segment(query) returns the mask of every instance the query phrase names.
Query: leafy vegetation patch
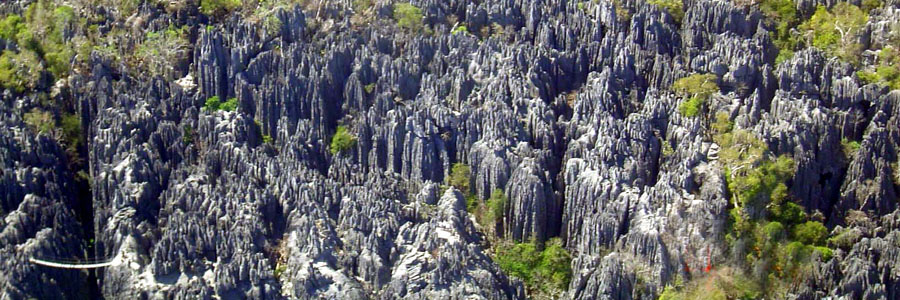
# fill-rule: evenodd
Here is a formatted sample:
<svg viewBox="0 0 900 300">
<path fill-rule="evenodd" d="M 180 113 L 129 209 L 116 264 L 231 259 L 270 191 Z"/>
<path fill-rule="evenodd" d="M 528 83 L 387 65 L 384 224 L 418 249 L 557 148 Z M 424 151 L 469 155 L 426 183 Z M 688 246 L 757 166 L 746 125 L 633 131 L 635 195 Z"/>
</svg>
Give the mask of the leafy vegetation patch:
<svg viewBox="0 0 900 300">
<path fill-rule="evenodd" d="M 33 109 L 24 115 L 24 121 L 28 127 L 34 131 L 39 133 L 50 134 L 55 128 L 55 122 L 52 115 L 48 112 L 38 109 Z"/>
<path fill-rule="evenodd" d="M 398 3 L 394 5 L 393 15 L 397 23 L 397 25 L 413 33 L 417 33 L 421 31 L 424 26 L 423 23 L 423 17 L 421 9 L 409 3 Z"/>
<path fill-rule="evenodd" d="M 566 290 L 571 279 L 571 254 L 563 248 L 560 239 L 555 238 L 547 241 L 543 246 L 543 250 L 539 250 L 539 245 L 534 242 L 528 242 L 512 244 L 508 243 L 499 245 L 494 260 L 506 274 L 519 278 L 525 283 L 530 293 L 554 295 Z"/>
<path fill-rule="evenodd" d="M 200 12 L 208 16 L 220 17 L 241 7 L 243 2 L 240 0 L 200 0 Z"/>
<path fill-rule="evenodd" d="M 10 50 L 3 50 L 0 56 L 0 86 L 7 89 L 20 93 L 30 89 L 36 88 L 41 76 L 42 71 L 40 58 L 33 51 L 22 51 L 17 53 Z"/>
<path fill-rule="evenodd" d="M 759 299 L 763 292 L 758 284 L 751 278 L 747 276 L 742 272 L 728 268 L 720 270 L 716 270 L 709 276 L 698 279 L 686 284 L 682 283 L 679 277 L 674 284 L 665 287 L 659 298 L 660 300 L 705 299 L 715 300 L 736 299 Z"/>
<path fill-rule="evenodd" d="M 717 78 L 715 74 L 694 74 L 678 80 L 672 85 L 672 90 L 682 97 L 687 97 L 687 99 L 679 105 L 678 109 L 681 114 L 687 117 L 694 117 L 699 115 L 706 100 L 713 94 L 720 90 L 716 82 Z"/>
<path fill-rule="evenodd" d="M 786 184 L 793 175 L 795 167 L 792 159 L 786 156 L 776 156 L 769 151 L 766 144 L 748 131 L 733 128 L 724 114 L 719 114 L 712 128 L 716 134 L 713 139 L 720 145 L 719 161 L 724 165 L 728 189 L 732 199 L 728 231 L 725 239 L 733 249 L 732 256 L 738 260 L 741 269 L 745 270 L 749 280 L 760 287 L 765 297 L 777 297 L 784 289 L 789 279 L 805 276 L 809 271 L 809 260 L 817 255 L 825 260 L 832 256 L 831 249 L 824 247 L 828 232 L 822 223 L 809 219 L 802 206 L 792 202 Z"/>
<path fill-rule="evenodd" d="M 55 78 L 61 78 L 66 76 L 70 70 L 70 62 L 74 54 L 73 45 L 68 44 L 64 36 L 64 30 L 73 26 L 78 22 L 71 7 L 63 5 L 58 6 L 51 1 L 41 0 L 30 4 L 22 16 L 16 15 L 8 15 L 0 21 L 0 38 L 14 43 L 19 47 L 18 52 L 10 50 L 4 50 L 0 59 L 0 86 L 18 92 L 37 88 L 43 72 L 48 72 Z"/>
<path fill-rule="evenodd" d="M 651 0 L 647 2 L 653 5 L 655 5 L 666 10 L 672 17 L 676 23 L 681 24 L 684 14 L 683 4 L 681 0 Z"/>
<path fill-rule="evenodd" d="M 451 34 L 455 35 L 458 34 L 467 34 L 468 32 L 468 30 L 466 26 L 464 25 L 457 25 L 451 32 Z"/>
<path fill-rule="evenodd" d="M 862 70 L 857 72 L 858 78 L 865 84 L 878 84 L 886 86 L 892 90 L 900 89 L 900 50 L 892 46 L 887 46 L 880 50 L 877 58 L 877 62 L 874 67 L 874 71 L 870 70 Z M 896 34 L 900 37 L 900 31 Z M 897 29 L 900 30 L 899 24 Z"/>
<path fill-rule="evenodd" d="M 844 138 L 841 141 L 841 145 L 843 153 L 844 153 L 844 157 L 850 160 L 854 157 L 859 150 L 861 146 L 858 141 L 851 140 Z"/>
<path fill-rule="evenodd" d="M 352 135 L 346 127 L 341 125 L 337 127 L 335 134 L 332 136 L 331 143 L 329 149 L 332 154 L 336 154 L 348 150 L 356 144 L 356 137 Z"/>
<path fill-rule="evenodd" d="M 868 14 L 858 7 L 847 2 L 838 2 L 830 10 L 823 6 L 818 6 L 813 16 L 798 27 L 801 31 L 811 35 L 811 45 L 822 50 L 827 54 L 852 63 L 858 63 L 859 54 L 862 49 L 862 45 L 856 42 L 856 37 L 868 20 Z"/>
<path fill-rule="evenodd" d="M 212 112 L 221 110 L 231 112 L 236 110 L 238 105 L 237 99 L 233 97 L 229 99 L 223 103 L 218 96 L 214 96 L 207 99 L 204 106 L 204 110 Z"/>
<path fill-rule="evenodd" d="M 149 71 L 151 76 L 167 75 L 173 71 L 173 63 L 185 59 L 189 45 L 187 35 L 188 30 L 186 26 L 178 27 L 170 26 L 165 30 L 154 32 L 148 32 L 142 44 L 138 46 L 135 55 L 137 65 L 140 69 Z"/>
<path fill-rule="evenodd" d="M 459 190 L 464 194 L 470 193 L 470 183 L 471 173 L 470 168 L 468 165 L 461 163 L 455 163 L 452 167 L 448 180 L 448 184 Z"/>
<path fill-rule="evenodd" d="M 774 45 L 779 48 L 779 53 L 776 59 L 776 64 L 780 63 L 792 56 L 798 45 L 798 38 L 791 34 L 791 29 L 796 28 L 800 23 L 800 18 L 792 0 L 763 0 L 759 6 L 762 13 L 767 16 L 769 21 L 773 23 L 774 29 L 771 33 Z"/>
</svg>

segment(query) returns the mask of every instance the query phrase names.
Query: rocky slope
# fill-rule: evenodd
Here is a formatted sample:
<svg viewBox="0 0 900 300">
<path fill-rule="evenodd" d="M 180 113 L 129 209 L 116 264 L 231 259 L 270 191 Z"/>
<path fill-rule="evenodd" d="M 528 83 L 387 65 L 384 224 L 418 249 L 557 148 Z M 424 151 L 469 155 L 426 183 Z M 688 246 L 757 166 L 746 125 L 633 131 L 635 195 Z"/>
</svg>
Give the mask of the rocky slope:
<svg viewBox="0 0 900 300">
<path fill-rule="evenodd" d="M 860 81 L 856 67 L 809 47 L 777 65 L 770 27 L 760 11 L 726 1 L 686 0 L 681 23 L 657 6 L 640 1 L 420 1 L 411 2 L 422 10 L 429 32 L 413 33 L 396 26 L 390 2 L 376 0 L 366 12 L 355 11 L 351 1 L 321 1 L 275 8 L 271 24 L 236 13 L 216 18 L 204 16 L 196 6 L 143 1 L 129 16 L 106 12 L 112 20 L 101 31 L 118 26 L 138 32 L 186 25 L 187 48 L 166 73 L 153 75 L 96 51 L 55 87 L 81 118 L 87 148 L 81 152 L 90 181 L 91 196 L 78 196 L 73 168 L 59 140 L 27 127 L 22 115 L 39 105 L 40 87 L 20 93 L 4 88 L 0 108 L 0 298 L 194 299 L 198 298 L 333 299 L 518 299 L 530 296 L 521 281 L 504 273 L 492 260 L 489 239 L 466 209 L 465 191 L 442 188 L 455 162 L 470 165 L 472 193 L 485 200 L 498 188 L 509 198 L 499 235 L 517 241 L 558 237 L 572 254 L 572 277 L 564 299 L 654 299 L 676 278 L 701 278 L 705 266 L 731 262 L 726 236 L 731 198 L 709 124 L 722 111 L 739 127 L 757 134 L 775 154 L 790 155 L 797 169 L 788 186 L 791 199 L 812 214 L 818 211 L 829 230 L 856 232 L 850 246 L 835 249 L 832 259 L 814 260 L 812 276 L 792 284 L 787 298 L 816 299 L 832 295 L 858 299 L 900 299 L 900 214 L 898 210 L 900 134 L 900 91 Z M 677 113 L 681 99 L 668 90 L 674 81 L 693 73 L 715 73 L 721 87 L 698 118 Z M 866 49 L 880 49 L 896 33 L 886 23 L 900 19 L 900 2 L 891 0 L 873 12 L 859 39 Z M 92 273 L 35 266 L 29 256 L 73 260 L 112 257 L 126 252 L 125 262 Z M 340 124 L 358 138 L 352 149 L 330 153 L 330 139 Z M 238 100 L 235 112 L 202 109 L 212 96 Z M 841 139 L 860 140 L 857 154 L 843 158 Z M 0 4 L 3 13 L 22 13 L 31 0 Z M 100 9 L 75 0 L 76 15 L 95 13 Z M 799 10 L 810 15 L 818 0 L 796 0 Z M 452 34 L 450 18 L 465 24 L 471 33 Z M 0 38 L 0 46 L 17 50 L 15 43 Z"/>
</svg>

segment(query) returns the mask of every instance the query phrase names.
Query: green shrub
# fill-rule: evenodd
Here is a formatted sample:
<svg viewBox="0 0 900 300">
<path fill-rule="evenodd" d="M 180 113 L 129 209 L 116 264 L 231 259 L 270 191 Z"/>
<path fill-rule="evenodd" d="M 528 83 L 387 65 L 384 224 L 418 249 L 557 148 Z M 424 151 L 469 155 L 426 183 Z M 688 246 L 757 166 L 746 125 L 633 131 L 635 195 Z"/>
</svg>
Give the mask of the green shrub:
<svg viewBox="0 0 900 300">
<path fill-rule="evenodd" d="M 871 10 L 879 8 L 883 6 L 884 2 L 880 0 L 862 0 L 861 3 L 861 9 L 867 13 L 868 15 Z"/>
<path fill-rule="evenodd" d="M 822 223 L 815 221 L 806 221 L 808 222 L 795 226 L 794 231 L 794 237 L 796 240 L 808 245 L 823 245 L 828 234 L 828 231 Z"/>
<path fill-rule="evenodd" d="M 504 215 L 507 203 L 507 199 L 503 191 L 499 189 L 495 189 L 492 193 L 491 197 L 488 199 L 487 204 L 488 211 L 487 212 L 487 218 L 488 224 L 494 224 L 502 219 Z"/>
<path fill-rule="evenodd" d="M 862 71 L 857 71 L 857 76 L 862 83 L 865 84 L 869 84 L 876 83 L 880 81 L 880 79 L 875 72 L 864 71 L 860 70 Z"/>
<path fill-rule="evenodd" d="M 763 0 L 759 6 L 762 13 L 766 16 L 768 21 L 774 24 L 774 29 L 770 34 L 773 38 L 773 42 L 780 51 L 776 59 L 776 64 L 780 64 L 783 61 L 793 56 L 794 51 L 797 46 L 799 38 L 791 35 L 791 29 L 795 28 L 799 23 L 799 18 L 793 1 L 789 0 Z"/>
<path fill-rule="evenodd" d="M 841 146 L 845 157 L 848 159 L 852 159 L 856 154 L 859 150 L 860 146 L 860 143 L 856 141 L 845 139 L 847 138 L 842 138 L 841 142 Z"/>
<path fill-rule="evenodd" d="M 375 83 L 371 83 L 364 86 L 364 89 L 367 94 L 371 94 L 375 89 L 376 86 Z"/>
<path fill-rule="evenodd" d="M 827 247 L 817 246 L 815 247 L 814 248 L 815 252 L 817 252 L 820 254 L 823 261 L 827 261 L 831 259 L 833 256 L 833 250 Z"/>
<path fill-rule="evenodd" d="M 16 41 L 18 33 L 22 31 L 26 30 L 26 25 L 22 19 L 20 15 L 12 14 L 0 21 L 0 38 L 10 41 Z"/>
<path fill-rule="evenodd" d="M 151 76 L 169 75 L 173 69 L 172 66 L 176 65 L 186 59 L 187 51 L 189 47 L 188 34 L 188 26 L 179 27 L 169 26 L 167 29 L 154 32 L 148 32 L 142 42 L 137 48 L 134 54 L 139 69 L 148 71 Z"/>
<path fill-rule="evenodd" d="M 714 135 L 719 135 L 728 133 L 733 130 L 733 122 L 731 122 L 729 115 L 725 113 L 716 113 L 716 118 L 715 122 L 711 126 Z"/>
<path fill-rule="evenodd" d="M 69 72 L 75 47 L 67 42 L 63 35 L 64 29 L 73 27 L 78 24 L 79 20 L 75 15 L 73 8 L 63 5 L 58 5 L 48 0 L 42 0 L 31 3 L 22 15 L 11 15 L 4 18 L 0 23 L 0 38 L 16 43 L 19 47 L 20 65 L 15 69 L 26 70 L 29 74 L 25 77 L 40 77 L 40 73 L 44 71 L 44 66 L 57 79 L 66 76 Z M 29 87 L 24 86 L 12 87 L 4 85 L 8 88 L 14 89 L 20 92 Z M 7 67 L 0 70 L 0 74 L 11 69 Z M 25 60 L 22 56 L 29 56 Z"/>
<path fill-rule="evenodd" d="M 81 118 L 76 114 L 64 114 L 61 119 L 60 122 L 61 131 L 69 153 L 77 153 L 77 149 L 80 147 L 82 139 L 83 139 L 81 127 Z"/>
<path fill-rule="evenodd" d="M 224 111 L 231 112 L 235 111 L 236 110 L 238 106 L 238 102 L 236 98 L 232 97 L 225 102 L 221 104 L 220 109 Z"/>
<path fill-rule="evenodd" d="M 828 244 L 838 248 L 847 249 L 851 248 L 862 237 L 862 233 L 857 229 L 853 228 L 844 229 L 839 233 L 832 237 L 827 240 Z"/>
<path fill-rule="evenodd" d="M 356 137 L 349 132 L 345 126 L 338 126 L 334 135 L 331 140 L 330 149 L 330 153 L 335 154 L 348 150 L 356 144 Z"/>
<path fill-rule="evenodd" d="M 705 299 L 725 300 L 726 299 L 760 299 L 763 294 L 763 289 L 751 278 L 749 278 L 742 273 L 733 271 L 729 267 L 724 270 L 711 272 L 709 276 L 701 277 L 687 284 L 667 285 L 664 289 L 659 298 L 661 300 L 682 300 Z"/>
<path fill-rule="evenodd" d="M 200 12 L 208 16 L 213 16 L 215 17 L 222 16 L 235 10 L 242 6 L 242 0 L 200 0 Z"/>
<path fill-rule="evenodd" d="M 0 86 L 7 89 L 20 93 L 26 90 L 35 88 L 40 80 L 42 71 L 40 59 L 35 53 L 29 50 L 23 50 L 18 53 L 8 50 L 3 50 L 0 56 Z"/>
<path fill-rule="evenodd" d="M 527 242 L 525 243 L 518 243 L 511 246 L 501 246 L 496 255 L 495 260 L 502 270 L 508 275 L 516 277 L 522 280 L 529 285 L 533 284 L 533 273 L 540 262 L 540 254 L 537 250 L 534 242 Z"/>
<path fill-rule="evenodd" d="M 808 246 L 799 241 L 794 241 L 789 243 L 783 248 L 783 252 L 782 256 L 787 264 L 794 265 L 794 266 L 801 262 L 806 261 L 812 249 Z"/>
<path fill-rule="evenodd" d="M 648 3 L 659 7 L 664 9 L 672 16 L 676 23 L 680 24 L 682 20 L 684 15 L 683 4 L 680 0 L 649 0 Z"/>
<path fill-rule="evenodd" d="M 46 62 L 48 70 L 57 78 L 65 77 L 69 70 L 71 57 L 75 54 L 73 48 L 65 41 L 63 31 L 66 27 L 75 26 L 78 21 L 71 6 L 57 5 L 50 1 L 43 0 L 32 3 L 25 12 L 25 28 L 21 28 L 16 36 L 17 43 L 21 47 L 35 52 Z"/>
<path fill-rule="evenodd" d="M 661 140 L 662 147 L 662 153 L 663 157 L 668 157 L 674 154 L 674 150 L 669 141 Z"/>
<path fill-rule="evenodd" d="M 530 291 L 541 292 L 548 292 L 566 290 L 571 278 L 571 256 L 568 251 L 563 248 L 561 242 L 558 238 L 547 240 L 543 251 L 538 251 L 535 243 L 531 242 L 500 246 L 495 257 L 495 261 L 506 274 L 522 279 Z"/>
<path fill-rule="evenodd" d="M 220 109 L 221 103 L 220 98 L 217 96 L 212 96 L 206 100 L 204 107 L 205 110 L 212 112 L 212 111 L 216 111 Z"/>
<path fill-rule="evenodd" d="M 766 234 L 766 238 L 769 240 L 776 240 L 774 241 L 781 240 L 784 236 L 785 228 L 781 223 L 776 221 L 772 221 L 767 223 L 764 227 L 764 230 Z"/>
<path fill-rule="evenodd" d="M 231 112 L 235 111 L 238 107 L 238 103 L 237 99 L 233 97 L 229 99 L 223 103 L 218 96 L 212 96 L 206 100 L 204 107 L 204 111 L 205 110 L 209 112 L 219 111 L 219 110 Z"/>
<path fill-rule="evenodd" d="M 55 130 L 55 122 L 52 115 L 48 112 L 35 108 L 29 112 L 24 115 L 24 121 L 29 128 L 38 133 L 48 134 Z"/>
<path fill-rule="evenodd" d="M 807 216 L 802 206 L 792 202 L 788 202 L 782 205 L 773 205 L 770 207 L 770 211 L 773 215 L 773 219 L 777 220 L 783 224 L 792 225 L 803 223 L 806 220 Z"/>
<path fill-rule="evenodd" d="M 481 204 L 478 198 L 473 194 L 469 194 L 465 195 L 466 204 L 466 208 L 467 212 L 471 213 L 476 214 L 476 217 L 478 217 L 477 213 L 479 212 L 479 207 L 480 209 Z"/>
<path fill-rule="evenodd" d="M 891 90 L 900 89 L 900 55 L 898 55 L 897 50 L 892 46 L 887 46 L 882 49 L 879 52 L 877 64 L 874 65 L 874 71 L 870 70 L 861 70 L 856 73 L 858 77 L 863 84 L 878 84 L 886 86 Z M 900 25 L 898 25 L 898 29 L 900 29 Z"/>
<path fill-rule="evenodd" d="M 693 74 L 678 80 L 671 86 L 672 90 L 682 97 L 688 97 L 688 99 L 680 104 L 678 109 L 681 114 L 687 117 L 693 117 L 698 115 L 701 110 L 704 103 L 710 95 L 719 91 L 719 87 L 716 83 L 717 76 L 713 74 Z"/>
<path fill-rule="evenodd" d="M 681 103 L 678 108 L 680 114 L 686 117 L 694 117 L 699 115 L 702 106 L 704 102 L 704 100 L 700 98 L 696 97 L 692 97 L 687 100 Z"/>
<path fill-rule="evenodd" d="M 413 33 L 418 33 L 423 27 L 423 16 L 421 10 L 409 3 L 398 3 L 394 5 L 393 16 L 399 26 Z"/>
<path fill-rule="evenodd" d="M 452 166 L 448 181 L 449 184 L 464 194 L 470 194 L 470 187 L 471 173 L 470 168 L 468 165 L 461 163 L 456 163 Z"/>
<path fill-rule="evenodd" d="M 185 144 L 192 144 L 194 136 L 193 138 L 194 133 L 193 128 L 189 125 L 184 125 L 182 129 L 182 142 Z"/>
<path fill-rule="evenodd" d="M 880 81 L 893 90 L 900 89 L 900 62 L 893 65 L 884 65 L 876 67 L 876 71 L 875 73 Z"/>
<path fill-rule="evenodd" d="M 451 34 L 455 35 L 458 34 L 467 34 L 468 32 L 468 30 L 466 26 L 464 25 L 457 25 L 451 32 Z"/>
<path fill-rule="evenodd" d="M 571 266 L 571 256 L 569 252 L 562 247 L 562 242 L 558 237 L 547 241 L 544 249 L 541 253 L 541 259 L 536 272 L 542 281 L 543 288 L 540 290 L 550 290 L 546 288 L 564 290 L 567 288 L 570 282 L 572 273 Z"/>
<path fill-rule="evenodd" d="M 673 91 L 674 91 L 681 96 L 686 97 L 698 97 L 704 99 L 719 91 L 719 88 L 717 84 L 717 78 L 715 74 L 692 74 L 692 75 L 676 80 L 671 87 Z"/>
<path fill-rule="evenodd" d="M 280 279 L 286 270 L 287 264 L 285 263 L 278 263 L 275 268 L 273 274 L 275 278 Z"/>
<path fill-rule="evenodd" d="M 859 32 L 865 25 L 869 16 L 858 7 L 847 2 L 838 2 L 830 11 L 824 6 L 818 6 L 813 16 L 808 20 L 799 26 L 800 29 L 812 35 L 812 46 L 821 49 L 828 55 L 837 57 L 849 62 L 854 63 L 858 62 L 858 54 L 862 50 L 862 46 L 856 42 L 856 37 Z"/>
</svg>

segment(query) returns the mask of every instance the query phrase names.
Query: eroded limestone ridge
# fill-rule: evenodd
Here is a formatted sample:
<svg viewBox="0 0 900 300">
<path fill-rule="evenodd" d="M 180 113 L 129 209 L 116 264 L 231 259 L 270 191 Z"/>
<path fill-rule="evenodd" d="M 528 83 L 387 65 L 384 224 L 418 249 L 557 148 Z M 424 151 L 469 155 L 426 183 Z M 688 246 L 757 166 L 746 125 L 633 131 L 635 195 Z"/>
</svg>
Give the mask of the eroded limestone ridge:
<svg viewBox="0 0 900 300">
<path fill-rule="evenodd" d="M 0 238 L 0 298 L 219 299 L 562 299 L 797 298 L 900 299 L 900 166 L 900 4 L 897 0 L 838 3 L 814 0 L 714 1 L 629 0 L 545 1 L 219 0 L 37 0 L 0 2 Z M 34 262 L 87 262 L 128 254 L 91 272 Z"/>
</svg>

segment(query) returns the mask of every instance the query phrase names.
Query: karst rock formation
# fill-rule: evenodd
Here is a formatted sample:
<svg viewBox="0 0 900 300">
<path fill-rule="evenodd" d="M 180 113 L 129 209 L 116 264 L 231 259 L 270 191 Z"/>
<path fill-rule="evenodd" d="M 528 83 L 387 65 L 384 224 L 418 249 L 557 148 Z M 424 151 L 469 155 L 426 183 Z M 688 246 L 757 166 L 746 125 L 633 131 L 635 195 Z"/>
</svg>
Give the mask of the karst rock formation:
<svg viewBox="0 0 900 300">
<path fill-rule="evenodd" d="M 809 253 L 802 276 L 781 279 L 779 299 L 900 299 L 900 90 L 861 79 L 860 71 L 878 64 L 876 52 L 900 40 L 900 0 L 885 0 L 872 10 L 853 39 L 858 61 L 848 62 L 813 44 L 781 59 L 771 18 L 755 4 L 726 0 L 683 0 L 679 17 L 654 1 L 634 0 L 412 0 L 421 13 L 422 28 L 399 25 L 395 0 L 308 0 L 236 1 L 239 7 L 210 12 L 203 6 L 216 1 L 11 0 L 0 3 L 0 14 L 23 16 L 20 24 L 42 22 L 35 6 L 55 7 L 57 24 L 62 6 L 75 18 L 67 24 L 49 25 L 71 51 L 62 74 L 52 70 L 49 45 L 38 51 L 32 65 L 18 56 L 11 76 L 37 76 L 24 90 L 3 86 L 0 107 L 0 299 L 520 299 L 550 297 L 562 299 L 657 299 L 667 288 L 700 281 L 726 269 L 754 273 L 732 238 L 736 194 L 715 138 L 717 117 L 727 117 L 735 129 L 755 135 L 774 156 L 791 157 L 794 167 L 785 198 L 827 229 L 829 254 Z M 497 264 L 500 243 L 543 243 L 557 239 L 569 254 L 570 277 L 557 293 L 542 293 Z M 675 81 L 693 74 L 714 74 L 717 87 L 694 117 L 679 111 L 686 97 L 671 89 Z M 496 190 L 507 200 L 495 222 L 486 226 L 466 204 L 489 199 Z M 71 262 L 103 260 L 118 256 L 115 265 L 89 270 L 52 268 L 29 262 L 34 258 Z M 36 111 L 45 112 L 44 124 L 61 124 L 64 116 L 77 118 L 77 141 L 66 141 L 63 130 L 34 127 Z M 795 0 L 789 2 L 803 21 L 837 1 Z M 0 35 L 0 46 L 8 55 L 30 53 L 21 37 Z M 469 166 L 468 191 L 447 184 L 455 165 Z M 354 142 L 339 150 L 330 144 L 339 126 L 351 134 Z M 235 107 L 216 109 L 207 105 L 213 96 Z M 183 43 L 160 43 L 173 31 Z"/>
</svg>

